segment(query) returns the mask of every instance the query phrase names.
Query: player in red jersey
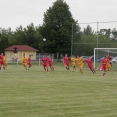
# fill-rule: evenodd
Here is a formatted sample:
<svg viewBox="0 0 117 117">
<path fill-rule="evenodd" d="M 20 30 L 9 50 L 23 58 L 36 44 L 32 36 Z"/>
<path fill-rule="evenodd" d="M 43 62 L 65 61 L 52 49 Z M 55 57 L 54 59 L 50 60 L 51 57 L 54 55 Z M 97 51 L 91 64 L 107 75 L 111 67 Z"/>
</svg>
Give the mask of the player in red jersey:
<svg viewBox="0 0 117 117">
<path fill-rule="evenodd" d="M 28 69 L 29 71 L 30 67 L 32 67 L 31 60 L 31 56 L 30 54 L 27 60 L 28 65 Z"/>
<path fill-rule="evenodd" d="M 97 73 L 96 72 L 93 66 L 92 60 L 88 55 L 86 61 L 86 62 L 88 66 L 93 73 Z"/>
<path fill-rule="evenodd" d="M 1 53 L 0 58 L 0 70 L 1 72 L 4 62 L 4 58 L 3 53 Z"/>
<path fill-rule="evenodd" d="M 50 55 L 47 57 L 48 66 L 49 65 L 51 70 L 53 71 L 54 69 L 52 59 Z"/>
<path fill-rule="evenodd" d="M 63 58 L 63 62 L 65 67 L 69 72 L 69 59 L 66 53 L 64 57 Z"/>
<path fill-rule="evenodd" d="M 103 71 L 103 76 L 105 76 L 106 68 L 107 61 L 107 57 L 106 56 L 104 57 L 103 58 L 101 62 L 102 64 L 102 68 L 104 72 Z"/>
<path fill-rule="evenodd" d="M 42 59 L 41 60 L 44 68 L 47 73 L 49 73 L 48 70 L 47 59 L 45 55 L 44 55 Z"/>
</svg>

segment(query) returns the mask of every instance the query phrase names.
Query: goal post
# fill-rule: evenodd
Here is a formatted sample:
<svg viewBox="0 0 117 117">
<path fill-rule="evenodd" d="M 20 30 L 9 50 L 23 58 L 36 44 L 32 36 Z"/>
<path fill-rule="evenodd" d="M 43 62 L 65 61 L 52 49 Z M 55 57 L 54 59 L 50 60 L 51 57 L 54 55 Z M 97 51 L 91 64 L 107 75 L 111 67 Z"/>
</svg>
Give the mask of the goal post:
<svg viewBox="0 0 117 117">
<path fill-rule="evenodd" d="M 101 59 L 105 56 L 109 55 L 113 58 L 117 57 L 117 48 L 94 48 L 94 67 L 95 69 L 100 67 L 101 63 Z M 116 70 L 117 70 L 117 62 L 113 62 L 113 69 Z"/>
</svg>

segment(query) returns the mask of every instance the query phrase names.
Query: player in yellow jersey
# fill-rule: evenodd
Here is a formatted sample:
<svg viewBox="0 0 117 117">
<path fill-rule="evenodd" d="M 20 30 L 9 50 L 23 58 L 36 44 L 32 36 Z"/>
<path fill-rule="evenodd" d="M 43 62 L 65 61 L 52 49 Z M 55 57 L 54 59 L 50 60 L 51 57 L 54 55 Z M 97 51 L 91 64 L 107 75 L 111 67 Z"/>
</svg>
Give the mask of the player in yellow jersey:
<svg viewBox="0 0 117 117">
<path fill-rule="evenodd" d="M 111 61 L 107 58 L 106 68 L 108 71 L 111 70 L 113 74 L 113 70 L 112 67 L 110 63 Z"/>
<path fill-rule="evenodd" d="M 22 63 L 25 69 L 27 70 L 27 57 L 26 59 L 25 54 L 24 52 L 22 59 Z"/>
<path fill-rule="evenodd" d="M 76 68 L 76 61 L 74 56 L 72 54 L 71 61 L 73 69 L 73 71 L 76 71 L 77 73 Z"/>
<path fill-rule="evenodd" d="M 83 58 L 79 56 L 77 56 L 76 61 L 80 70 L 81 73 L 83 73 L 82 66 L 83 68 L 84 61 L 83 63 Z"/>
<path fill-rule="evenodd" d="M 3 69 L 6 70 L 7 64 L 5 55 L 4 53 L 3 60 Z"/>
</svg>

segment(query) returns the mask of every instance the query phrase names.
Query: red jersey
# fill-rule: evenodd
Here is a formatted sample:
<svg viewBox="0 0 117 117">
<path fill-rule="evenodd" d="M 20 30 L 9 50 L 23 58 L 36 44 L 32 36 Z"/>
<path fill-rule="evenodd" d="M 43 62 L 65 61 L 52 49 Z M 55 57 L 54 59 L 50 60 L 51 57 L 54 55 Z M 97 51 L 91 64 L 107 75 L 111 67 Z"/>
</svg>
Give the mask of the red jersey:
<svg viewBox="0 0 117 117">
<path fill-rule="evenodd" d="M 102 61 L 102 69 L 105 70 L 106 70 L 106 68 L 107 58 L 103 58 L 105 59 L 102 59 L 101 63 Z"/>
<path fill-rule="evenodd" d="M 52 64 L 52 58 L 50 57 L 48 57 L 47 60 L 49 64 Z"/>
<path fill-rule="evenodd" d="M 0 64 L 3 64 L 4 59 L 3 55 L 0 55 Z"/>
<path fill-rule="evenodd" d="M 0 60 L 3 61 L 3 55 L 0 55 Z"/>
<path fill-rule="evenodd" d="M 111 58 L 113 57 L 109 56 L 106 58 L 109 59 L 111 61 L 113 59 Z"/>
<path fill-rule="evenodd" d="M 65 56 L 63 59 L 64 61 L 64 63 L 69 63 L 69 58 Z"/>
<path fill-rule="evenodd" d="M 29 57 L 27 61 L 29 62 L 27 63 L 31 63 L 31 58 Z"/>
<path fill-rule="evenodd" d="M 107 61 L 108 60 L 104 58 L 103 60 L 102 58 L 102 65 L 106 65 Z"/>
<path fill-rule="evenodd" d="M 47 59 L 48 58 L 44 57 L 40 60 L 44 63 L 42 64 L 47 64 Z"/>
<path fill-rule="evenodd" d="M 93 59 L 89 58 L 87 60 L 86 58 L 86 62 L 88 65 L 92 65 L 92 60 Z"/>
</svg>

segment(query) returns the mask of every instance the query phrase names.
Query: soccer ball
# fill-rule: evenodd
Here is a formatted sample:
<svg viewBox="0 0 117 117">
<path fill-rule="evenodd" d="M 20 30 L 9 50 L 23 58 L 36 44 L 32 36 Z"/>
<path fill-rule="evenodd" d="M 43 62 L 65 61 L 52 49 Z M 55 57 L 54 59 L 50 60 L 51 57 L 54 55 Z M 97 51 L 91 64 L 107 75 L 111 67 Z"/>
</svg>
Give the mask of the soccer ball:
<svg viewBox="0 0 117 117">
<path fill-rule="evenodd" d="M 44 41 L 46 41 L 45 37 L 43 40 Z"/>
</svg>

